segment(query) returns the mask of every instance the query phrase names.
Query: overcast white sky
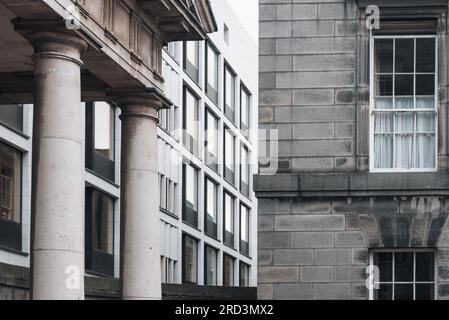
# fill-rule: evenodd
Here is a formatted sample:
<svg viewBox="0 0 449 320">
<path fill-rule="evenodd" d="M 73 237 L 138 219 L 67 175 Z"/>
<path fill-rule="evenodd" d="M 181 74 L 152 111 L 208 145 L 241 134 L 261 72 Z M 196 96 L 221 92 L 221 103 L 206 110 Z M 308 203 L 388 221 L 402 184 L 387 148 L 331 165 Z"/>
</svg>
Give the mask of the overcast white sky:
<svg viewBox="0 0 449 320">
<path fill-rule="evenodd" d="M 258 0 L 226 0 L 230 5 L 245 26 L 252 37 L 253 37 L 256 44 L 258 43 L 258 16 L 259 12 L 258 5 Z"/>
</svg>

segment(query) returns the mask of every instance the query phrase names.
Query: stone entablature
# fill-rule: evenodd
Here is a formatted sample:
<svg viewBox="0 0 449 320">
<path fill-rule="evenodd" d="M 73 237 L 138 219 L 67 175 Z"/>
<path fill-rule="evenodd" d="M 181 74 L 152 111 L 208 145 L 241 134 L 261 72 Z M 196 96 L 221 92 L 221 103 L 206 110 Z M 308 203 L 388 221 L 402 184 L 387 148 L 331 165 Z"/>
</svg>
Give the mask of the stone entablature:
<svg viewBox="0 0 449 320">
<path fill-rule="evenodd" d="M 45 0 L 39 1 L 21 0 L 12 2 L 8 1 L 0 1 L 7 8 L 17 17 L 14 21 L 15 26 L 26 24 L 32 31 L 39 25 L 50 21 L 55 24 L 59 23 L 61 28 L 66 28 L 66 19 L 74 19 L 79 22 L 74 28 L 69 28 L 89 43 L 90 47 L 89 51 L 84 54 L 83 59 L 86 68 L 109 87 L 114 88 L 149 87 L 156 87 L 163 91 L 162 62 L 162 47 L 167 41 L 180 40 L 194 40 L 204 38 L 206 33 L 215 31 L 216 25 L 209 4 L 205 1 L 197 1 L 196 6 L 188 8 L 181 0 L 164 1 L 108 0 L 89 1 L 85 0 Z"/>
</svg>

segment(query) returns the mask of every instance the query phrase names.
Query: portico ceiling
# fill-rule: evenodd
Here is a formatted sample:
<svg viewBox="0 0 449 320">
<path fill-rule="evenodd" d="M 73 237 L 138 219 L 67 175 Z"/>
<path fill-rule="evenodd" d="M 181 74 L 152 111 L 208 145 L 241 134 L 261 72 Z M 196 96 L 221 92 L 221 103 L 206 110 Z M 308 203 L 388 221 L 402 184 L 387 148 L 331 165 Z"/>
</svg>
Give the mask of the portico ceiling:
<svg viewBox="0 0 449 320">
<path fill-rule="evenodd" d="M 64 19 L 67 15 L 67 7 L 74 5 L 80 12 L 81 29 L 71 30 L 90 43 L 89 50 L 81 55 L 84 65 L 82 74 L 84 99 L 96 98 L 104 92 L 103 88 L 157 88 L 163 91 L 163 83 L 161 65 L 161 47 L 164 41 L 202 39 L 208 32 L 212 32 L 217 28 L 207 0 L 97 0 L 93 2 L 89 0 L 0 0 L 0 102 L 15 103 L 27 103 L 32 101 L 33 84 L 32 77 L 33 66 L 32 62 L 33 48 L 25 37 L 27 32 L 34 31 L 42 25 L 50 23 L 64 27 Z"/>
</svg>

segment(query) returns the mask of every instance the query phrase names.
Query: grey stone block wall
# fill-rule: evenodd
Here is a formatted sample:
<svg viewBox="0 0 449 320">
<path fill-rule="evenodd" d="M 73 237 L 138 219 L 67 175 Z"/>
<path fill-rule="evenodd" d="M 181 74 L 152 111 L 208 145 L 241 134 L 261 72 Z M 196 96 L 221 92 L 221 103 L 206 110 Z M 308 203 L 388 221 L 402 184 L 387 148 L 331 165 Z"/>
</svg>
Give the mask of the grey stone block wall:
<svg viewBox="0 0 449 320">
<path fill-rule="evenodd" d="M 438 299 L 449 299 L 449 221 L 449 198 L 431 197 L 394 197 L 390 198 L 362 197 L 353 198 L 330 197 L 326 199 L 292 198 L 260 198 L 258 253 L 259 268 L 258 273 L 258 297 L 262 299 L 369 299 L 369 292 L 365 284 L 367 279 L 366 268 L 369 264 L 369 250 L 380 248 L 433 248 L 437 247 L 437 265 Z M 268 228 L 266 221 L 271 221 Z"/>
<path fill-rule="evenodd" d="M 265 176 L 263 167 L 254 180 L 256 195 L 259 199 L 258 262 L 258 296 L 263 299 L 368 299 L 365 270 L 368 265 L 371 249 L 384 248 L 436 248 L 436 274 L 438 299 L 449 299 L 449 180 L 447 160 L 448 140 L 446 135 L 440 133 L 438 150 L 439 170 L 434 173 L 404 173 L 374 174 L 369 171 L 369 33 L 364 26 L 364 10 L 367 4 L 379 4 L 383 16 L 396 17 L 401 15 L 434 17 L 438 18 L 440 115 L 439 132 L 447 132 L 447 32 L 447 1 L 437 0 L 418 1 L 388 0 L 260 0 L 260 61 L 259 128 L 278 129 L 278 173 L 273 176 Z"/>
<path fill-rule="evenodd" d="M 260 0 L 260 128 L 279 129 L 279 167 L 284 171 L 349 171 L 355 169 L 356 69 L 357 6 L 353 0 Z"/>
</svg>

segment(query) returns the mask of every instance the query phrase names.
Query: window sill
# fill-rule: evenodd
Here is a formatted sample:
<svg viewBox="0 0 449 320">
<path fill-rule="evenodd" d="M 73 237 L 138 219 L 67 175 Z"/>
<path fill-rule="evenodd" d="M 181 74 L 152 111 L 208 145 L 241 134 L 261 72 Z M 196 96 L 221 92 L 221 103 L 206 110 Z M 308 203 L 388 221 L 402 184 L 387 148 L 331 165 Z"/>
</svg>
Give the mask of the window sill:
<svg viewBox="0 0 449 320">
<path fill-rule="evenodd" d="M 159 210 L 163 213 L 177 220 L 181 219 L 178 217 L 180 216 L 178 216 L 175 214 L 165 209 L 160 207 Z"/>
<path fill-rule="evenodd" d="M 209 234 L 205 232 L 204 235 L 211 239 L 216 241 L 220 243 L 221 243 L 221 240 L 217 237 L 219 236 L 215 237 L 214 236 Z"/>
<path fill-rule="evenodd" d="M 246 253 L 240 252 L 241 255 L 249 259 L 250 260 L 252 260 L 252 258 L 249 254 L 248 252 L 248 254 Z"/>
<path fill-rule="evenodd" d="M 22 256 L 27 257 L 29 256 L 29 253 L 25 252 L 12 248 L 6 246 L 0 245 L 0 251 L 3 251 L 11 253 Z"/>
<path fill-rule="evenodd" d="M 195 226 L 187 221 L 183 219 L 182 220 L 183 224 L 184 224 L 194 229 L 199 232 L 202 232 L 198 226 Z"/>
<path fill-rule="evenodd" d="M 235 253 L 239 253 L 239 251 L 234 247 L 224 242 L 223 241 L 224 246 L 230 249 L 232 249 Z"/>
<path fill-rule="evenodd" d="M 0 125 L 5 128 L 22 137 L 28 140 L 32 138 L 23 132 L 11 126 L 0 121 Z"/>
<path fill-rule="evenodd" d="M 116 277 L 105 274 L 99 272 L 91 271 L 93 270 L 88 270 L 86 269 L 85 273 L 87 277 L 88 276 L 96 278 L 113 279 L 117 279 Z"/>
<path fill-rule="evenodd" d="M 110 180 L 100 175 L 94 171 L 86 167 L 85 170 L 87 172 L 104 181 L 113 186 L 117 188 L 120 188 L 120 185 L 119 185 L 113 181 Z"/>
</svg>

